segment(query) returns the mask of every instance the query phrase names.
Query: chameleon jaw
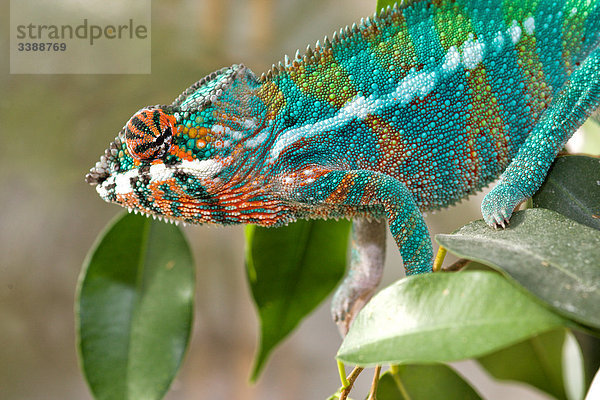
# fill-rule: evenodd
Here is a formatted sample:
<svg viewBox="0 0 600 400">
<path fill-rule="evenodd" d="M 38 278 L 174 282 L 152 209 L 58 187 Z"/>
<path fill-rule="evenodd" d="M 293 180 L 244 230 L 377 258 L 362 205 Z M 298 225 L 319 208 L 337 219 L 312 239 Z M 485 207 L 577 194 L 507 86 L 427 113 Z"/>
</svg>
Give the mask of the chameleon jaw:
<svg viewBox="0 0 600 400">
<path fill-rule="evenodd" d="M 179 163 L 167 165 L 162 163 L 137 167 L 121 173 L 114 173 L 98 182 L 92 183 L 96 185 L 96 190 L 102 199 L 108 202 L 118 204 L 132 211 L 170 222 L 180 221 L 194 223 L 202 223 L 203 221 L 184 211 L 181 204 L 173 206 L 173 197 L 178 199 L 176 203 L 192 204 L 195 197 L 202 193 L 212 198 L 206 191 L 206 189 L 213 191 L 218 187 L 220 180 L 216 175 L 220 172 L 223 166 L 221 162 L 216 160 L 197 160 L 189 161 L 185 160 Z"/>
<path fill-rule="evenodd" d="M 109 176 L 95 182 L 89 182 L 96 185 L 96 190 L 103 199 L 110 202 L 116 201 L 121 196 L 129 197 L 135 194 L 135 186 L 140 182 L 146 186 L 155 183 L 166 182 L 173 178 L 178 169 L 170 168 L 163 164 L 158 164 L 150 166 L 135 168 L 125 172 L 109 174 L 106 172 Z"/>
</svg>

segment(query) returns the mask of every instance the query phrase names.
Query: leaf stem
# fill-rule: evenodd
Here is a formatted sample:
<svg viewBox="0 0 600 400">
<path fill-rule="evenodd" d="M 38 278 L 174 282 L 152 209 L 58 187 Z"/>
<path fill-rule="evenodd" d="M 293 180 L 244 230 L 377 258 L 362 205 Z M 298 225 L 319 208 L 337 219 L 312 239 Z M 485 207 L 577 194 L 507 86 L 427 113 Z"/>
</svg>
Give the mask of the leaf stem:
<svg viewBox="0 0 600 400">
<path fill-rule="evenodd" d="M 438 272 L 441 270 L 442 264 L 446 255 L 447 251 L 447 249 L 440 245 L 434 261 L 433 266 L 433 272 Z"/>
<path fill-rule="evenodd" d="M 349 384 L 348 379 L 347 381 L 344 363 L 338 360 L 337 362 L 338 370 L 340 378 L 342 385 L 343 388 L 347 387 Z"/>
<path fill-rule="evenodd" d="M 375 367 L 375 371 L 372 383 L 370 392 L 368 397 L 367 400 L 376 400 L 377 388 L 379 380 L 379 378 L 381 370 L 381 367 L 382 366 L 378 365 Z"/>
<path fill-rule="evenodd" d="M 400 367 L 397 365 L 390 365 L 390 371 L 399 391 L 400 391 L 402 396 L 403 396 L 403 400 L 412 400 L 400 378 Z"/>
<path fill-rule="evenodd" d="M 364 369 L 363 367 L 356 366 L 352 371 L 348 377 L 347 379 L 348 383 L 348 385 L 343 387 L 339 400 L 347 400 L 349 394 L 351 390 L 354 383 L 360 374 Z"/>
</svg>

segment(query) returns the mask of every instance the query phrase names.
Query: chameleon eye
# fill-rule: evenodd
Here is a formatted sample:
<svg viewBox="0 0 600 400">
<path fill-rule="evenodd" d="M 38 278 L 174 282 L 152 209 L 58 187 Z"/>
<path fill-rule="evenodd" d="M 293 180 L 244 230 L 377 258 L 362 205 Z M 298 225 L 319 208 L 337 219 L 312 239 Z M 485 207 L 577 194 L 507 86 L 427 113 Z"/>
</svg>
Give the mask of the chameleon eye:
<svg viewBox="0 0 600 400">
<path fill-rule="evenodd" d="M 125 129 L 125 133 L 126 145 L 129 152 L 133 157 L 139 160 L 146 160 L 150 161 L 160 158 L 169 150 L 171 143 L 175 122 L 175 118 L 162 110 L 157 108 L 146 108 L 137 112 L 128 122 Z"/>
</svg>

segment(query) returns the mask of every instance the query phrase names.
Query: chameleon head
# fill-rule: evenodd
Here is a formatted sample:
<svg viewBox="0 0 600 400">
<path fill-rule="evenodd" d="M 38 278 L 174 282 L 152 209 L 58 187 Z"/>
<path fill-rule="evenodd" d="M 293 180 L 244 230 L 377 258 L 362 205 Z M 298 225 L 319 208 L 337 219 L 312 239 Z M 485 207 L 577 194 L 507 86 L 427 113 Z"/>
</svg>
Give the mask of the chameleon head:
<svg viewBox="0 0 600 400">
<path fill-rule="evenodd" d="M 258 197 L 252 190 L 247 189 L 248 173 L 240 174 L 236 172 L 249 156 L 248 147 L 246 140 L 257 135 L 260 124 L 258 116 L 266 113 L 266 109 L 256 94 L 260 84 L 252 72 L 239 64 L 210 74 L 187 89 L 170 106 L 153 106 L 144 108 L 133 115 L 96 165 L 86 176 L 87 182 L 94 185 L 102 198 L 139 212 L 194 223 L 214 222 L 224 224 L 237 223 L 249 213 L 227 212 L 235 207 L 247 207 L 247 200 Z"/>
<path fill-rule="evenodd" d="M 231 203 L 243 203 L 245 197 L 253 197 L 249 190 L 241 189 L 245 182 L 237 181 L 235 172 L 246 154 L 243 140 L 255 133 L 257 124 L 254 119 L 264 107 L 255 94 L 260 84 L 252 72 L 242 65 L 235 65 L 212 73 L 194 84 L 180 95 L 171 105 L 146 107 L 134 114 L 86 177 L 87 182 L 93 185 L 103 199 L 142 213 L 194 223 L 214 222 L 227 224 L 238 222 L 234 213 L 225 211 L 233 207 Z M 231 185 L 240 188 L 240 197 L 232 196 Z"/>
<path fill-rule="evenodd" d="M 216 147 L 207 137 L 190 132 L 190 128 L 177 122 L 180 113 L 168 106 L 150 106 L 142 109 L 133 115 L 97 163 L 86 176 L 86 182 L 96 186 L 97 191 L 104 200 L 122 205 L 132 211 L 160 216 L 172 220 L 181 220 L 191 222 L 203 222 L 198 203 L 202 199 L 208 200 L 207 186 L 213 186 L 218 179 L 212 180 L 220 169 L 218 161 L 211 158 L 215 154 L 209 149 Z"/>
</svg>

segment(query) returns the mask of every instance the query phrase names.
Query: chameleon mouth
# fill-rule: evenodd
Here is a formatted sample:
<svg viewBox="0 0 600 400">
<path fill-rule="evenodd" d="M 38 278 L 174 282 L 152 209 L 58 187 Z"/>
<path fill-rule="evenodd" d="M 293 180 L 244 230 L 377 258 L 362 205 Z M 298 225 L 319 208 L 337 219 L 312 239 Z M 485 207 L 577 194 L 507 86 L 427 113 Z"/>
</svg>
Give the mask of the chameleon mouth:
<svg viewBox="0 0 600 400">
<path fill-rule="evenodd" d="M 102 199 L 110 203 L 116 203 L 126 208 L 131 212 L 167 222 L 174 223 L 184 222 L 195 223 L 200 223 L 200 219 L 196 218 L 193 211 L 195 206 L 213 201 L 203 185 L 199 184 L 197 180 L 212 177 L 220 170 L 221 164 L 213 160 L 205 160 L 201 161 L 193 160 L 170 165 L 160 164 L 147 165 L 116 173 L 102 179 L 91 177 L 88 181 L 95 186 L 98 193 Z M 177 206 L 173 207 L 173 198 L 177 198 Z"/>
<path fill-rule="evenodd" d="M 180 223 L 187 224 L 185 219 L 171 215 L 165 214 L 165 210 L 156 209 L 145 206 L 141 203 L 141 198 L 139 194 L 135 192 L 128 182 L 135 174 L 136 170 L 132 170 L 122 174 L 112 175 L 103 181 L 96 184 L 96 190 L 102 199 L 110 203 L 115 203 L 127 208 L 129 213 L 138 214 L 156 220 L 162 221 L 178 225 Z M 138 174 L 138 179 L 150 180 L 146 173 Z"/>
<path fill-rule="evenodd" d="M 86 182 L 93 186 L 100 184 L 103 182 L 114 173 L 119 171 L 119 162 L 117 156 L 123 145 L 124 135 L 124 128 L 118 135 L 113 142 L 111 142 L 106 150 L 104 155 L 102 155 L 99 161 L 90 170 L 85 177 Z"/>
</svg>

